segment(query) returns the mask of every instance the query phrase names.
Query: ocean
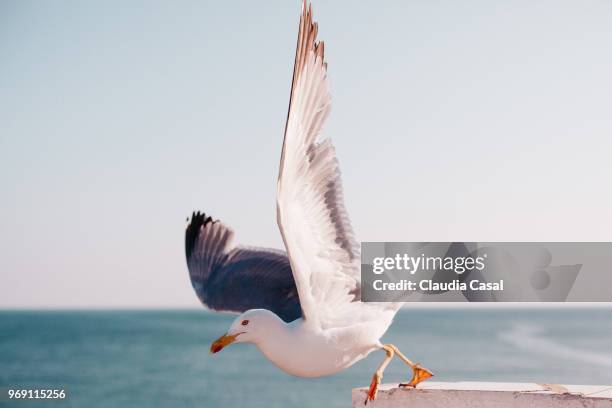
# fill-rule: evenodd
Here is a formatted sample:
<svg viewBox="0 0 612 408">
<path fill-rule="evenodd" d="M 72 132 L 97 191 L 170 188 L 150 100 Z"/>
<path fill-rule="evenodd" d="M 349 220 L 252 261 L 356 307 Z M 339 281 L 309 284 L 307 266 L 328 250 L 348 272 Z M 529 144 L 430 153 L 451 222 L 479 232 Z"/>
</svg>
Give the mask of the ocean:
<svg viewBox="0 0 612 408">
<path fill-rule="evenodd" d="M 375 352 L 343 373 L 321 379 L 302 379 L 286 375 L 265 359 L 253 345 L 233 345 L 215 355 L 208 354 L 210 342 L 227 330 L 234 316 L 198 310 L 154 310 L 148 311 L 0 311 L 0 388 L 4 394 L 0 399 L 0 406 L 31 407 L 223 407 L 349 407 L 351 388 L 368 385 L 374 371 L 383 358 L 383 352 Z M 612 385 L 612 309 L 606 308 L 458 308 L 408 308 L 399 312 L 384 340 L 395 344 L 410 358 L 433 371 L 437 381 L 490 381 Z M 46 388 L 65 389 L 68 397 L 62 401 L 8 401 L 5 393 L 8 388 Z M 386 370 L 384 382 L 407 381 L 412 374 L 409 368 L 396 359 Z"/>
</svg>

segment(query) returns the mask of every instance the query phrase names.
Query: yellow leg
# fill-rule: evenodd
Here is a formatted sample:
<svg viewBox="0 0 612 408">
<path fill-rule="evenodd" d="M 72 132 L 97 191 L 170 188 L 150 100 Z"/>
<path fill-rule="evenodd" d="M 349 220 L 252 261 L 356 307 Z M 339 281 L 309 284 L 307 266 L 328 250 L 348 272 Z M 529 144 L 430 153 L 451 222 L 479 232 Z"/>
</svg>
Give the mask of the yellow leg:
<svg viewBox="0 0 612 408">
<path fill-rule="evenodd" d="M 405 356 L 401 352 L 395 345 L 389 344 L 385 346 L 390 347 L 399 358 L 412 368 L 413 372 L 413 376 L 409 383 L 399 383 L 400 387 L 411 387 L 415 388 L 421 382 L 433 376 L 433 374 L 428 370 L 422 367 L 418 364 L 413 363 L 412 361 Z"/>
<path fill-rule="evenodd" d="M 394 348 L 389 345 L 384 345 L 383 348 L 386 353 L 386 357 L 378 368 L 373 376 L 367 396 L 364 404 L 367 405 L 368 401 L 373 401 L 376 397 L 379 385 L 382 379 L 384 371 L 392 359 L 395 352 Z"/>
</svg>

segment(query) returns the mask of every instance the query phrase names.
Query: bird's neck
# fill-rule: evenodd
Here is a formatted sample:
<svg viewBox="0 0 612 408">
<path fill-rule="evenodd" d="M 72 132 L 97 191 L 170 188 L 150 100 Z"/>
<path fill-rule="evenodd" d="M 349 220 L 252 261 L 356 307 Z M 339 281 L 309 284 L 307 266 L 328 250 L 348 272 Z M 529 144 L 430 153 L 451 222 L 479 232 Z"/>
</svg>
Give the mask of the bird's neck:
<svg viewBox="0 0 612 408">
<path fill-rule="evenodd" d="M 257 339 L 254 343 L 266 357 L 274 363 L 278 365 L 279 360 L 284 357 L 278 354 L 285 348 L 284 345 L 293 343 L 292 337 L 294 336 L 295 326 L 300 323 L 297 321 L 288 324 L 278 317 L 267 326 L 265 335 Z"/>
</svg>

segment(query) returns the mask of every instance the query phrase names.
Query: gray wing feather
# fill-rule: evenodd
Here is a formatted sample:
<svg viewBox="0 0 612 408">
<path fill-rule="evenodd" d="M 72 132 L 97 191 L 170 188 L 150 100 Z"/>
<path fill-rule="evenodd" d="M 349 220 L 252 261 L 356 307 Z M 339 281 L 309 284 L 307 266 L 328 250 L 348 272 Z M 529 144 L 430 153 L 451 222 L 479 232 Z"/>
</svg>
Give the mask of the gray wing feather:
<svg viewBox="0 0 612 408">
<path fill-rule="evenodd" d="M 233 247 L 233 231 L 222 223 L 198 212 L 193 214 L 186 231 L 185 244 L 187 263 L 192 285 L 200 301 L 210 309 L 219 311 L 242 312 L 250 309 L 261 308 L 270 310 L 287 322 L 301 317 L 299 298 L 288 258 L 284 252 L 270 249 L 239 247 Z"/>
</svg>

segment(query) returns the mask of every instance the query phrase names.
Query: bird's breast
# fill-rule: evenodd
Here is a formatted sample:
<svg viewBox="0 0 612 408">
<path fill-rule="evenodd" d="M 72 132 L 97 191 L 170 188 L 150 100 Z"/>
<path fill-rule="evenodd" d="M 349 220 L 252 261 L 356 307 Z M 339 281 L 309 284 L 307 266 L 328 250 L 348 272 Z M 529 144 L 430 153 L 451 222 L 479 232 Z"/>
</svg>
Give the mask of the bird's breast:
<svg viewBox="0 0 612 408">
<path fill-rule="evenodd" d="M 301 377 L 318 377 L 330 375 L 340 372 L 366 356 L 373 350 L 376 349 L 376 345 L 369 342 L 362 344 L 356 343 L 346 344 L 346 336 L 333 336 L 324 331 L 314 331 L 303 326 L 287 329 L 284 333 L 269 337 L 263 342 L 257 344 L 262 353 L 272 362 L 281 369 L 289 374 Z"/>
</svg>

